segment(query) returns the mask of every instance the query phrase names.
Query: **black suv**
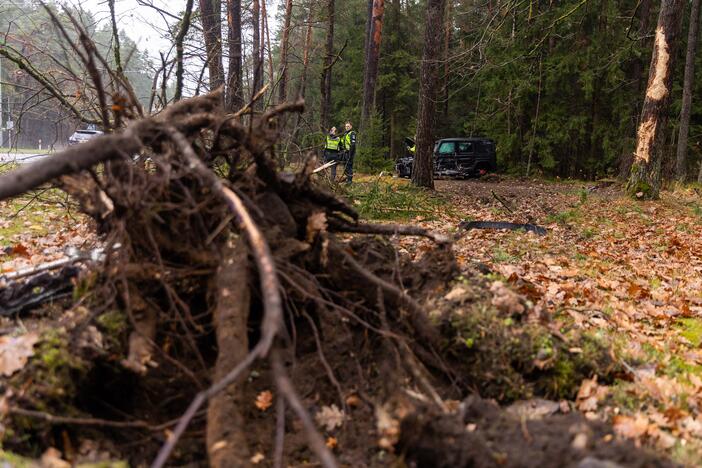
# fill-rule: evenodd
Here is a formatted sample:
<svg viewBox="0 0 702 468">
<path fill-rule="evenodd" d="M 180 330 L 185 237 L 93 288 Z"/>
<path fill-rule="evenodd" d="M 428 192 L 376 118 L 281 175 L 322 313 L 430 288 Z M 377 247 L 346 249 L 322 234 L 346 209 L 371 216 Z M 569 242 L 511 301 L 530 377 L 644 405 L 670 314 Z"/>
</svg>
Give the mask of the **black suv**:
<svg viewBox="0 0 702 468">
<path fill-rule="evenodd" d="M 467 177 L 480 176 L 487 172 L 496 170 L 496 158 L 495 143 L 492 139 L 476 137 L 477 138 L 449 138 L 438 140 L 435 145 L 433 153 L 434 163 L 434 172 L 437 176 L 460 177 Z M 406 156 L 396 161 L 396 171 L 400 177 L 410 177 L 414 158 L 414 154 L 408 152 Z M 414 146 L 414 142 L 407 143 L 408 148 Z"/>
</svg>

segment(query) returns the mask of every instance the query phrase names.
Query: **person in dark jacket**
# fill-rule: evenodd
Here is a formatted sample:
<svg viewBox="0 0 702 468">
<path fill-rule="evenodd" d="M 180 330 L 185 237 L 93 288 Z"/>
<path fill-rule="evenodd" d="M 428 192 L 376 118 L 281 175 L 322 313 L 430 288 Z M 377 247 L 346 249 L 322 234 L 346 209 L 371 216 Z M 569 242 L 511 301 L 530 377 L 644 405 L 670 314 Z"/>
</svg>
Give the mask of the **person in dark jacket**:
<svg viewBox="0 0 702 468">
<path fill-rule="evenodd" d="M 345 154 L 345 168 L 346 184 L 351 184 L 353 177 L 353 166 L 356 149 L 356 144 L 357 136 L 356 132 L 352 129 L 352 125 L 350 121 L 345 122 L 345 132 L 342 138 Z"/>
</svg>

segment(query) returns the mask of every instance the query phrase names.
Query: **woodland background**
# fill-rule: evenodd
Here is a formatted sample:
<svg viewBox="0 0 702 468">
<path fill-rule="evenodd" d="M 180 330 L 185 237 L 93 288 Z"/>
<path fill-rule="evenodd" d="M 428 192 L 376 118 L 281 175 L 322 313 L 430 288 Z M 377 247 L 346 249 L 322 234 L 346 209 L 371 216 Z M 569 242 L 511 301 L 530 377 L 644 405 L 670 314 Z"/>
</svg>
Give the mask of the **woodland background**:
<svg viewBox="0 0 702 468">
<path fill-rule="evenodd" d="M 659 4 L 651 0 L 519 1 L 484 0 L 447 2 L 441 55 L 436 137 L 483 135 L 497 140 L 499 167 L 510 173 L 523 174 L 529 154 L 542 175 L 588 179 L 627 174 L 635 146 L 637 123 L 641 113 Z M 201 24 L 202 8 L 210 8 L 221 43 L 222 75 L 230 75 L 231 40 L 227 19 L 233 3 L 240 3 L 242 48 L 242 100 L 268 82 L 269 104 L 280 97 L 280 87 L 286 87 L 285 96 L 303 95 L 308 105 L 285 148 L 306 148 L 319 142 L 322 129 L 351 119 L 358 130 L 364 107 L 364 73 L 371 1 L 355 0 L 336 2 L 320 1 L 280 2 L 276 21 L 261 21 L 265 2 L 223 2 L 204 0 L 193 6 L 191 25 L 184 39 L 185 70 L 183 96 L 201 94 L 214 85 Z M 369 112 L 373 119 L 362 124 L 362 148 L 357 162 L 363 170 L 387 170 L 404 151 L 402 140 L 415 134 L 425 10 L 424 1 L 378 0 L 384 7 L 374 106 Z M 14 1 L 0 5 L 0 30 L 5 31 L 5 45 L 31 59 L 31 64 L 80 108 L 86 90 L 80 79 L 81 72 L 74 52 L 54 38 L 56 27 L 38 2 Z M 30 76 L 9 60 L 3 60 L 4 110 L 22 124 L 13 141 L 18 147 L 34 147 L 42 134 L 45 141 L 60 147 L 77 124 L 75 116 L 51 102 Z M 139 51 L 128 37 L 120 35 L 124 70 L 144 107 L 156 109 L 174 96 L 176 49 Z M 677 54 L 666 149 L 669 174 L 674 166 L 690 10 L 686 4 Z M 76 12 L 105 58 L 114 66 L 111 26 L 83 11 Z M 702 103 L 693 99 L 688 145 L 689 173 L 696 177 L 699 163 Z M 328 64 L 332 60 L 328 117 L 322 117 L 324 72 Z M 185 12 L 171 12 L 172 28 L 162 32 L 176 40 Z M 333 23 L 332 47 L 328 47 L 330 18 Z M 693 95 L 698 95 L 702 83 L 695 83 Z M 290 26 L 285 37 L 286 14 Z M 287 82 L 280 80 L 285 67 Z"/>
</svg>

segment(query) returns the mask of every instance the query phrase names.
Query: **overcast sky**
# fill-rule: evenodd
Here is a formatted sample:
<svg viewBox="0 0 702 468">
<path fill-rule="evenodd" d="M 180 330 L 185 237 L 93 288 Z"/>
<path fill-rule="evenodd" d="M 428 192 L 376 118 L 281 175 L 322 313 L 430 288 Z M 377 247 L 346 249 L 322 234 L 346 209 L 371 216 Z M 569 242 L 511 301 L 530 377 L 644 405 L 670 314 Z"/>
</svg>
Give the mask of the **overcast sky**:
<svg viewBox="0 0 702 468">
<path fill-rule="evenodd" d="M 130 38 L 136 42 L 139 49 L 148 51 L 152 57 L 158 57 L 158 51 L 167 51 L 172 44 L 164 36 L 167 22 L 173 25 L 177 20 L 161 14 L 153 8 L 141 5 L 135 0 L 115 0 L 115 6 L 119 29 L 127 33 Z M 106 0 L 68 0 L 68 3 L 92 12 L 99 21 L 109 22 L 109 8 Z M 177 15 L 185 9 L 186 0 L 142 0 L 170 13 Z M 267 11 L 272 35 L 275 28 L 275 18 L 279 0 L 267 0 Z M 198 2 L 194 2 L 196 8 Z"/>
</svg>

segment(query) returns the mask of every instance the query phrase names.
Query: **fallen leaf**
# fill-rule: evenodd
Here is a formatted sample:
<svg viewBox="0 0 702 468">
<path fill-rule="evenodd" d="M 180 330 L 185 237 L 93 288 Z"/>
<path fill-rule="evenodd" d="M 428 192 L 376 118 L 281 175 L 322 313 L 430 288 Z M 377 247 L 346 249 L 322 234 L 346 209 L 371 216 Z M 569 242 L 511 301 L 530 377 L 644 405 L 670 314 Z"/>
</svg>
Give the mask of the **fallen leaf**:
<svg viewBox="0 0 702 468">
<path fill-rule="evenodd" d="M 618 415 L 613 418 L 613 428 L 617 434 L 623 437 L 633 439 L 637 439 L 645 435 L 649 428 L 649 420 L 647 416 L 642 414 L 637 414 L 636 417 L 632 417 L 623 415 Z"/>
<path fill-rule="evenodd" d="M 255 402 L 255 406 L 261 411 L 265 411 L 272 406 L 273 398 L 272 392 L 265 390 L 258 394 Z"/>
<path fill-rule="evenodd" d="M 29 258 L 30 256 L 29 252 L 26 246 L 20 243 L 13 245 L 10 252 L 12 255 L 16 255 Z"/>
<path fill-rule="evenodd" d="M 252 456 L 250 460 L 252 464 L 257 464 L 264 460 L 265 459 L 265 455 L 260 452 L 257 452 L 256 454 Z"/>
<path fill-rule="evenodd" d="M 337 439 L 335 437 L 329 436 L 331 437 L 328 437 L 325 443 L 328 448 L 333 449 L 337 447 L 338 443 Z"/>
<path fill-rule="evenodd" d="M 38 334 L 34 333 L 29 333 L 18 337 L 6 336 L 0 337 L 0 374 L 7 377 L 13 374 L 24 367 L 28 360 L 34 353 L 33 347 L 38 342 L 39 338 Z"/>
<path fill-rule="evenodd" d="M 512 315 L 525 313 L 526 309 L 523 303 L 523 297 L 513 291 L 507 287 L 500 281 L 496 281 L 491 284 L 490 290 L 493 294 L 492 305 L 502 312 Z"/>
<path fill-rule="evenodd" d="M 315 419 L 318 425 L 325 427 L 326 431 L 331 431 L 337 427 L 339 427 L 343 424 L 345 417 L 343 410 L 340 410 L 334 403 L 330 406 L 323 406 L 321 410 L 315 415 Z"/>
</svg>

